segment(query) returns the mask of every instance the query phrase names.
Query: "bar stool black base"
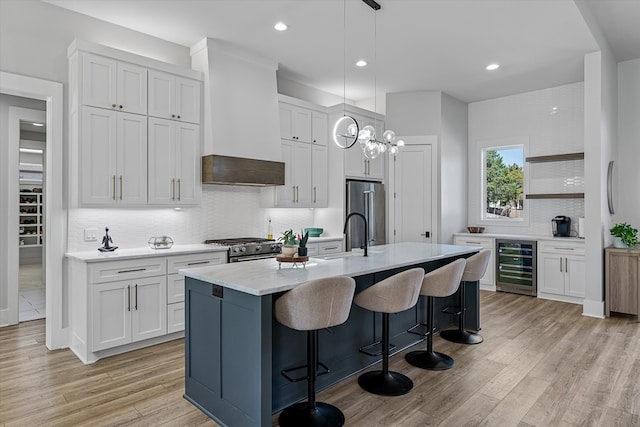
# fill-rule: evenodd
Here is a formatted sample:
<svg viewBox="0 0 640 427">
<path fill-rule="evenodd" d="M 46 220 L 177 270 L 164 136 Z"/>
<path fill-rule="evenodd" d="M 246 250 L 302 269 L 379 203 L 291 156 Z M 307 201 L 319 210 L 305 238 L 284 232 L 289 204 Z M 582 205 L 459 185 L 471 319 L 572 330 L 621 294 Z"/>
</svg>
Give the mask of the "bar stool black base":
<svg viewBox="0 0 640 427">
<path fill-rule="evenodd" d="M 398 396 L 406 394 L 413 388 L 413 382 L 407 377 L 402 374 L 392 371 L 385 374 L 384 371 L 370 371 L 359 376 L 358 381 L 361 388 L 373 394 L 385 396 Z"/>
<path fill-rule="evenodd" d="M 344 414 L 336 407 L 326 403 L 321 402 L 317 402 L 314 409 L 309 410 L 309 403 L 305 401 L 290 406 L 284 409 L 279 418 L 279 425 L 282 427 L 298 427 L 302 426 L 317 427 L 342 427 L 345 422 Z"/>
<path fill-rule="evenodd" d="M 405 358 L 409 364 L 423 369 L 432 370 L 446 370 L 452 368 L 454 364 L 454 360 L 447 355 L 439 352 L 418 351 L 414 351 L 407 354 Z"/>
<path fill-rule="evenodd" d="M 469 332 L 465 330 L 456 329 L 452 330 L 446 330 L 440 332 L 440 336 L 446 340 L 457 343 L 473 345 L 474 344 L 478 344 L 483 342 L 483 337 L 478 334 Z"/>
</svg>

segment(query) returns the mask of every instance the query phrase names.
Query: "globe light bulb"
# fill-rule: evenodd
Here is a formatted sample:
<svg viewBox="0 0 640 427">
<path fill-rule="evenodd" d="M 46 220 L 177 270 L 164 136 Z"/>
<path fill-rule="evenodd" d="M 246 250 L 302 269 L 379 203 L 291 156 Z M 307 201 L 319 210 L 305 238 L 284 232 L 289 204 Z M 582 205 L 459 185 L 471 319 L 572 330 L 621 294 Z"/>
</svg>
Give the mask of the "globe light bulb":
<svg viewBox="0 0 640 427">
<path fill-rule="evenodd" d="M 387 144 L 383 143 L 380 143 L 378 144 L 380 149 L 381 153 L 385 153 L 387 150 L 388 149 Z"/>
<path fill-rule="evenodd" d="M 371 135 L 370 130 L 366 127 L 361 130 L 360 131 L 358 135 L 358 139 L 362 141 L 364 140 L 365 142 L 370 140 L 371 139 Z"/>
<path fill-rule="evenodd" d="M 350 136 L 356 136 L 356 135 L 358 131 L 358 127 L 357 125 L 352 123 L 347 127 L 347 131 Z"/>
<path fill-rule="evenodd" d="M 365 145 L 364 154 L 364 155 L 367 159 L 372 160 L 378 157 L 380 153 L 380 148 L 378 144 L 373 142 L 370 142 Z"/>
<path fill-rule="evenodd" d="M 392 130 L 386 130 L 383 134 L 383 140 L 391 143 L 392 142 L 395 140 L 396 135 L 394 131 Z"/>
<path fill-rule="evenodd" d="M 398 140 L 396 143 L 397 146 L 400 147 L 405 146 L 405 142 L 402 140 Z"/>
<path fill-rule="evenodd" d="M 373 126 L 369 125 L 363 127 L 363 130 L 365 130 L 369 132 L 369 139 L 375 139 L 376 137 L 375 129 Z"/>
<path fill-rule="evenodd" d="M 390 154 L 395 156 L 398 152 L 398 148 L 395 146 L 391 146 L 389 150 Z"/>
</svg>

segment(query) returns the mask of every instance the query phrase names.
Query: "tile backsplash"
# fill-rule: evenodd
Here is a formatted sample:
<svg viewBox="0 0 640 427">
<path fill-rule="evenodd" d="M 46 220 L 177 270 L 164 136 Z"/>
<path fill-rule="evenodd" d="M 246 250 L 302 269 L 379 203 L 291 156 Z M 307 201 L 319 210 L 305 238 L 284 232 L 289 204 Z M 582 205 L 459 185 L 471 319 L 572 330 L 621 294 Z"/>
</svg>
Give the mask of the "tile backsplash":
<svg viewBox="0 0 640 427">
<path fill-rule="evenodd" d="M 276 239 L 284 229 L 291 228 L 295 231 L 314 225 L 314 211 L 310 209 L 287 209 L 263 208 L 260 204 L 260 188 L 235 186 L 203 185 L 202 202 L 199 206 L 176 210 L 172 208 L 109 209 L 87 208 L 69 210 L 68 219 L 68 252 L 98 249 L 105 227 L 109 227 L 109 233 L 115 245 L 121 248 L 146 246 L 150 237 L 168 235 L 178 244 L 200 243 L 209 238 L 248 237 L 266 237 L 268 230 L 267 218 L 271 216 L 273 234 Z M 84 242 L 84 228 L 98 228 L 98 241 Z"/>
</svg>

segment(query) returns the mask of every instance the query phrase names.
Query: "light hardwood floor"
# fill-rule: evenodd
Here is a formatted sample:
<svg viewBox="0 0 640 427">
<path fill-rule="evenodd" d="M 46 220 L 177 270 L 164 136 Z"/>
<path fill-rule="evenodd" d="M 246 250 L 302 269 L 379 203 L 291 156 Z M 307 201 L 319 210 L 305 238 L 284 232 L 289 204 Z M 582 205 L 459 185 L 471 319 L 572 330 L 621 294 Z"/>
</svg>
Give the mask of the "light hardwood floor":
<svg viewBox="0 0 640 427">
<path fill-rule="evenodd" d="M 404 361 L 403 353 L 391 357 L 391 368 L 413 378 L 416 387 L 406 396 L 388 398 L 371 395 L 361 390 L 355 376 L 319 394 L 319 399 L 340 407 L 346 415 L 348 426 L 453 426 L 472 425 L 495 426 L 640 426 L 640 325 L 635 317 L 613 317 L 604 320 L 582 317 L 580 306 L 503 293 L 482 292 L 481 300 L 484 343 L 473 346 L 456 345 L 434 337 L 434 349 L 451 355 L 457 363 L 449 371 L 431 372 L 413 368 Z M 44 345 L 44 321 L 40 320 L 0 329 L 0 426 L 152 425 L 216 425 L 183 398 L 183 341 L 179 340 L 99 361 L 85 367 L 69 350 L 47 351 Z"/>
</svg>

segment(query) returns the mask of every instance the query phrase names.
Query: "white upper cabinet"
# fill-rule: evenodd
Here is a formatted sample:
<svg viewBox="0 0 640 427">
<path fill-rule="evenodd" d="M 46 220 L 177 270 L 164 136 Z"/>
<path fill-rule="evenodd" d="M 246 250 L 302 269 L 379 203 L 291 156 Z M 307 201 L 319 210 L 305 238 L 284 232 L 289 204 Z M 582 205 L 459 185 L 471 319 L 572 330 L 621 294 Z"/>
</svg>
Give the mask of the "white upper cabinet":
<svg viewBox="0 0 640 427">
<path fill-rule="evenodd" d="M 389 154 L 381 153 L 376 159 L 370 160 L 365 158 L 358 142 L 354 146 L 349 149 L 345 150 L 345 175 L 349 177 L 379 180 L 384 180 L 384 158 Z M 358 121 L 359 130 L 365 126 L 370 125 L 374 126 L 375 122 L 376 134 L 377 139 L 381 140 L 384 127 L 384 123 L 378 120 L 376 122 L 373 117 L 367 117 L 350 113 L 348 113 Z"/>
<path fill-rule="evenodd" d="M 312 123 L 311 124 L 311 143 L 326 146 L 328 138 L 328 118 L 327 113 L 322 112 L 312 111 L 311 114 Z"/>
<path fill-rule="evenodd" d="M 136 65 L 87 53 L 83 53 L 82 58 L 82 104 L 91 106 L 138 114 L 147 114 L 147 69 Z"/>
<path fill-rule="evenodd" d="M 328 207 L 328 154 L 326 146 L 312 145 L 312 165 L 311 163 L 312 182 L 311 207 Z"/>
<path fill-rule="evenodd" d="M 201 82 L 154 70 L 149 70 L 149 116 L 181 121 L 199 124 L 201 112 Z"/>
<path fill-rule="evenodd" d="M 190 205 L 200 203 L 200 143 L 199 126 L 191 124 L 156 118 L 149 118 L 149 204 L 160 205 Z"/>
<path fill-rule="evenodd" d="M 84 205 L 145 205 L 147 200 L 147 120 L 146 116 L 111 111 L 92 107 L 82 107 L 82 140 L 87 142 L 81 146 L 81 198 Z"/>
<path fill-rule="evenodd" d="M 312 112 L 309 110 L 295 105 L 284 103 L 279 104 L 281 138 L 301 142 L 310 143 L 312 138 Z"/>
</svg>

